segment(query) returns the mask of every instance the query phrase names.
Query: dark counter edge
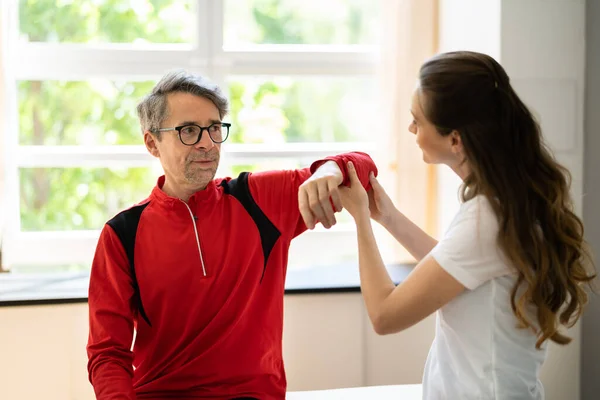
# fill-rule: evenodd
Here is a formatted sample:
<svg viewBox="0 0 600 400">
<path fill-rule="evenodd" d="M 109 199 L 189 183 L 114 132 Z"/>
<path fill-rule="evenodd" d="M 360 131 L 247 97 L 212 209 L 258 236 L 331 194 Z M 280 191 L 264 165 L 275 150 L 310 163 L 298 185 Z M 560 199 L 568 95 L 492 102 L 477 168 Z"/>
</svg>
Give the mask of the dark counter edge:
<svg viewBox="0 0 600 400">
<path fill-rule="evenodd" d="M 39 299 L 7 300 L 0 300 L 0 307 L 23 306 L 54 305 L 70 304 L 87 303 L 88 299 L 87 297 L 69 297 L 67 298 Z M 355 286 L 353 287 L 330 287 L 308 288 L 303 288 L 285 289 L 285 295 L 314 294 L 339 293 L 360 293 L 360 287 Z"/>
<path fill-rule="evenodd" d="M 286 288 L 284 294 L 289 295 L 320 294 L 332 294 L 355 293 L 361 293 L 359 281 L 355 284 L 351 285 L 339 285 L 332 284 L 316 285 L 309 287 L 307 285 L 290 288 Z M 87 303 L 89 297 L 85 296 L 71 296 L 67 297 L 41 298 L 6 300 L 0 300 L 0 307 L 30 306 L 49 305 L 77 304 L 82 303 Z M 415 264 L 397 264 L 388 266 L 388 271 L 391 272 L 392 279 L 396 285 L 403 281 Z M 288 272 L 288 279 L 290 274 Z"/>
<path fill-rule="evenodd" d="M 67 298 L 30 299 L 16 300 L 0 300 L 0 307 L 28 306 L 49 305 L 77 304 L 78 303 L 87 303 L 88 297 L 81 297 L 77 298 L 73 297 L 69 297 Z"/>
</svg>

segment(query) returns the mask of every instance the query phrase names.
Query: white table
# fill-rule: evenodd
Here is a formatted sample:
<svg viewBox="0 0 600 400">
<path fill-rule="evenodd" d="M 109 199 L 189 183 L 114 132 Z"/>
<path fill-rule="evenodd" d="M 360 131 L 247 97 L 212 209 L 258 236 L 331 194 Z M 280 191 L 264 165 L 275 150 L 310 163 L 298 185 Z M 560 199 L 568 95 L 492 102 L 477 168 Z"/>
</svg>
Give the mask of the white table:
<svg viewBox="0 0 600 400">
<path fill-rule="evenodd" d="M 373 399 L 380 400 L 422 400 L 422 385 L 418 384 L 412 385 L 402 385 L 380 386 L 365 387 L 338 389 L 311 391 L 289 392 L 286 396 L 286 400 L 369 400 Z"/>
</svg>

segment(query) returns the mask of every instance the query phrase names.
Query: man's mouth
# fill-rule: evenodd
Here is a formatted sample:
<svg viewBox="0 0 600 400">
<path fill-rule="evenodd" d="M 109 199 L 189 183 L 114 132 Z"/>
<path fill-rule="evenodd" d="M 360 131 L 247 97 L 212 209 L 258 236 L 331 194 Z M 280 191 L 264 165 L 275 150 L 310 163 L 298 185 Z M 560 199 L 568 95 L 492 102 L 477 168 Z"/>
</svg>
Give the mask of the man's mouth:
<svg viewBox="0 0 600 400">
<path fill-rule="evenodd" d="M 196 165 L 202 168 L 213 168 L 215 165 L 215 161 L 213 160 L 194 160 L 193 162 L 192 160 L 192 165 Z"/>
<path fill-rule="evenodd" d="M 208 166 L 214 164 L 214 160 L 195 160 L 191 162 L 198 165 Z"/>
</svg>

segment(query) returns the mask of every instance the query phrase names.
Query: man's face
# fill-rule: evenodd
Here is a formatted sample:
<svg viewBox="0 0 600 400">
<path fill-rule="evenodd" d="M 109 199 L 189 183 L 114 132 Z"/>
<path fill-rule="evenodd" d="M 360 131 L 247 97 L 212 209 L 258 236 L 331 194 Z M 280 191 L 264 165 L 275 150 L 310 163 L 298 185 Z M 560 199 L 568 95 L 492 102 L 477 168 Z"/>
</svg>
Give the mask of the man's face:
<svg viewBox="0 0 600 400">
<path fill-rule="evenodd" d="M 144 133 L 145 142 L 150 153 L 159 158 L 165 172 L 166 180 L 165 185 L 177 192 L 193 192 L 204 189 L 214 177 L 219 163 L 221 145 L 213 143 L 207 130 L 203 130 L 200 141 L 194 145 L 189 146 L 182 143 L 176 130 L 160 132 L 160 141 L 148 131 Z M 177 92 L 167 95 L 167 119 L 161 124 L 160 128 L 172 128 L 189 124 L 195 124 L 205 128 L 213 123 L 221 121 L 218 109 L 210 100 L 189 93 Z"/>
</svg>

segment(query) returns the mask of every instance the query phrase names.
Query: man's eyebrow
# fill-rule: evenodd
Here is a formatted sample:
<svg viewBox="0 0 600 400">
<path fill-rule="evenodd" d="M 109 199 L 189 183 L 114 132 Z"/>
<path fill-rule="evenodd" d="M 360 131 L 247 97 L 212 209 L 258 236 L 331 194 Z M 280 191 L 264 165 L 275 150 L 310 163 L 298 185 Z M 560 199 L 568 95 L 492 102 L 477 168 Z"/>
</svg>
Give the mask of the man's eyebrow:
<svg viewBox="0 0 600 400">
<path fill-rule="evenodd" d="M 187 120 L 179 123 L 178 126 L 192 125 L 196 125 L 201 126 L 203 125 L 196 121 Z M 220 123 L 223 121 L 214 119 L 209 119 L 208 121 L 209 125 L 212 124 L 216 123 Z"/>
<path fill-rule="evenodd" d="M 183 121 L 179 123 L 178 122 L 178 126 L 195 125 L 200 125 L 195 121 L 191 121 L 187 120 L 189 121 Z"/>
</svg>

